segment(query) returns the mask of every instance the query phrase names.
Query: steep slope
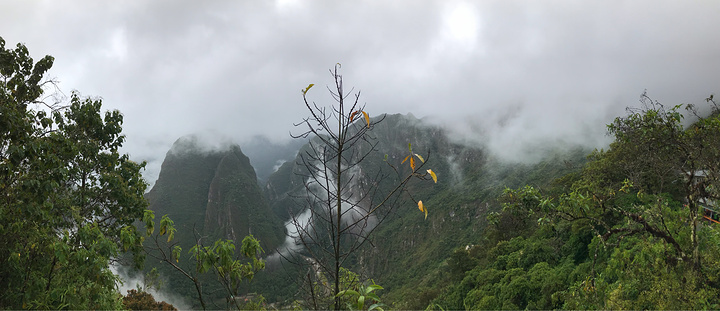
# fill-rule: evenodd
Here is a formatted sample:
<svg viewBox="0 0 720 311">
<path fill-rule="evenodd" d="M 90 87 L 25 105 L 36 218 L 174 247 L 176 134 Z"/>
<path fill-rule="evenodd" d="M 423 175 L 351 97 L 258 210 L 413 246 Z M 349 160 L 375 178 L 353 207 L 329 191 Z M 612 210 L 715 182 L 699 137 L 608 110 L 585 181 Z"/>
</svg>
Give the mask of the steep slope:
<svg viewBox="0 0 720 311">
<path fill-rule="evenodd" d="M 262 244 L 271 249 L 283 239 L 284 235 L 283 228 L 278 218 L 273 217 L 258 185 L 253 169 L 238 147 L 232 147 L 221 159 L 215 171 L 215 175 L 210 184 L 207 197 L 207 203 L 203 230 L 206 235 L 219 237 L 233 240 L 238 244 L 246 234 L 253 234 L 260 239 Z"/>
<path fill-rule="evenodd" d="M 190 136 L 178 139 L 166 156 L 158 179 L 151 191 L 145 195 L 149 202 L 149 208 L 155 212 L 156 220 L 166 214 L 174 221 L 177 231 L 175 239 L 186 253 L 193 246 L 197 238 L 201 238 L 203 244 L 210 247 L 216 239 L 232 239 L 238 247 L 245 236 L 251 233 L 260 240 L 262 248 L 271 250 L 279 246 L 286 237 L 282 221 L 272 212 L 258 184 L 255 172 L 248 159 L 237 146 L 230 146 L 223 150 L 203 150 L 196 137 Z M 179 291 L 182 295 L 194 297 L 195 293 L 188 282 L 177 273 L 164 267 L 160 272 L 169 277 L 171 289 Z M 147 265 L 151 267 L 157 264 L 150 259 Z"/>
<path fill-rule="evenodd" d="M 366 278 L 372 278 L 386 288 L 382 294 L 391 302 L 396 302 L 400 308 L 425 308 L 433 293 L 421 299 L 418 295 L 431 287 L 429 276 L 442 269 L 444 260 L 452 254 L 452 250 L 478 241 L 485 225 L 487 212 L 499 210 L 500 206 L 496 199 L 505 187 L 516 187 L 526 184 L 543 184 L 572 170 L 571 162 L 582 162 L 585 151 L 560 152 L 537 164 L 531 165 L 514 164 L 510 165 L 492 157 L 480 147 L 474 147 L 454 142 L 443 128 L 426 125 L 412 115 L 384 115 L 384 120 L 371 131 L 375 143 L 374 150 L 361 164 L 361 171 L 370 176 L 389 170 L 388 163 L 400 167 L 400 163 L 408 152 L 408 143 L 412 143 L 413 151 L 426 157 L 426 168 L 432 168 L 439 177 L 438 183 L 415 181 L 409 185 L 408 190 L 415 200 L 422 200 L 430 211 L 427 221 L 407 195 L 402 197 L 372 235 L 370 239 L 349 263 L 348 268 Z M 291 213 L 296 214 L 303 208 L 302 198 L 305 193 L 303 176 L 307 171 L 299 157 L 293 162 L 287 162 L 269 178 L 264 190 L 275 213 L 286 221 Z M 391 173 L 388 178 L 381 179 L 379 193 L 387 193 L 398 180 Z M 402 303 L 423 300 L 425 305 Z"/>
<path fill-rule="evenodd" d="M 178 230 L 177 236 L 183 245 L 188 241 L 193 241 L 195 232 L 213 239 L 222 238 L 240 242 L 244 236 L 251 233 L 261 240 L 264 247 L 271 249 L 280 244 L 284 238 L 284 231 L 281 221 L 275 217 L 269 217 L 269 207 L 257 183 L 255 172 L 248 159 L 237 146 L 230 146 L 227 150 L 217 151 L 204 151 L 199 147 L 197 138 L 191 136 L 179 139 L 168 153 L 163 163 L 158 180 L 153 188 L 146 196 L 150 204 L 149 208 L 154 211 L 158 217 L 167 214 L 173 219 Z"/>
</svg>

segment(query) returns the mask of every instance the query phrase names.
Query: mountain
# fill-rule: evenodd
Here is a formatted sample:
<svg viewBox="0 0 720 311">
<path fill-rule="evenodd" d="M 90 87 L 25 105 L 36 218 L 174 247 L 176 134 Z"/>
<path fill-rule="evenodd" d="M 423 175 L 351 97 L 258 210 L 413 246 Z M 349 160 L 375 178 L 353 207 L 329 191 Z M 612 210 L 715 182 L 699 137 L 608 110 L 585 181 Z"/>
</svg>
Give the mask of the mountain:
<svg viewBox="0 0 720 311">
<path fill-rule="evenodd" d="M 161 168 L 158 180 L 146 196 L 149 203 L 149 209 L 155 212 L 157 222 L 166 213 L 174 222 L 176 230 L 175 239 L 186 253 L 194 245 L 198 237 L 205 246 L 210 246 L 218 239 L 233 239 L 238 253 L 243 237 L 252 233 L 261 243 L 261 247 L 269 251 L 281 245 L 285 237 L 283 222 L 272 212 L 258 184 L 256 174 L 248 159 L 236 144 L 219 150 L 205 150 L 197 137 L 187 136 L 178 139 L 167 153 Z M 147 263 L 148 269 L 157 266 L 163 275 L 168 278 L 169 289 L 187 297 L 197 297 L 192 283 L 166 265 L 158 264 L 149 258 Z"/>
<path fill-rule="evenodd" d="M 716 148 L 706 141 L 716 141 L 718 120 L 700 121 L 687 130 L 661 122 L 679 123 L 681 118 L 672 111 L 659 118 L 629 117 L 616 122 L 639 123 L 643 131 L 634 131 L 635 127 L 622 127 L 627 133 L 651 136 L 625 136 L 636 140 L 616 140 L 607 151 L 590 150 L 563 146 L 537 151 L 545 156 L 534 164 L 509 163 L 480 146 L 459 142 L 446 130 L 409 115 L 383 115 L 372 119 L 379 122 L 368 132 L 369 144 L 361 143 L 343 155 L 363 157 L 358 167 L 346 166 L 343 181 L 349 197 L 371 189 L 371 195 L 349 200 L 356 214 L 377 205 L 410 170 L 403 159 L 415 152 L 424 158 L 422 171 L 432 168 L 439 180 L 414 180 L 373 215 L 372 235 L 342 263 L 343 267 L 382 286 L 382 301 L 398 309 L 526 309 L 621 307 L 645 308 L 662 307 L 680 309 L 689 306 L 716 308 L 706 297 L 716 297 L 717 237 L 715 224 L 688 226 L 694 209 L 683 203 L 693 202 L 698 183 L 718 182 L 699 170 L 666 169 L 670 163 L 682 168 L 690 162 L 674 153 L 692 150 L 689 155 L 703 161 L 703 168 L 717 164 Z M 321 287 L 309 286 L 305 280 L 325 278 L 312 254 L 318 254 L 323 242 L 305 248 L 284 235 L 294 231 L 290 217 L 304 215 L 313 199 L 328 199 L 311 191 L 318 188 L 310 176 L 324 176 L 324 167 L 306 156 L 322 151 L 318 136 L 298 149 L 294 160 L 284 161 L 260 186 L 249 161 L 236 146 L 223 151 L 203 151 L 192 138 L 180 139 L 169 153 L 156 186 L 147 196 L 157 214 L 172 211 L 185 240 L 194 231 L 210 236 L 237 239 L 246 232 L 257 233 L 267 252 L 268 268 L 242 289 L 244 293 L 260 293 L 281 308 L 298 299 L 308 301 L 303 291 L 314 288 L 326 305 L 334 297 Z M 303 267 L 277 259 L 277 249 L 298 255 L 297 261 L 311 264 Z M 684 248 L 704 252 L 702 265 L 693 266 Z M 656 176 L 669 177 L 664 191 L 654 190 L 659 185 Z M 709 197 L 716 188 L 714 183 L 698 194 Z M 692 244 L 689 236 L 696 233 L 706 244 Z M 341 243 L 357 241 L 357 235 L 345 236 Z M 422 200 L 428 216 L 418 210 L 418 200 Z M 663 158 L 637 157 L 659 153 Z M 684 185 L 684 196 L 674 194 Z M 633 171 L 632 181 L 622 172 Z M 328 229 L 321 224 L 309 231 Z M 657 149 L 658 141 L 670 147 Z M 308 222 L 328 216 L 318 214 Z M 686 149 L 674 147 L 681 143 Z M 657 116 L 657 110 L 647 114 Z"/>
<path fill-rule="evenodd" d="M 526 184 L 543 185 L 578 168 L 572 163 L 582 163 L 587 150 L 579 148 L 556 152 L 537 164 L 510 164 L 489 154 L 483 147 L 457 143 L 445 129 L 427 124 L 411 115 L 394 114 L 375 117 L 373 121 L 383 120 L 369 132 L 372 145 L 361 145 L 356 152 L 361 155 L 373 145 L 371 152 L 361 163 L 356 183 L 368 183 L 368 176 L 387 174 L 379 182 L 379 193 L 388 193 L 399 180 L 387 164 L 402 167 L 401 162 L 408 153 L 408 144 L 412 144 L 412 150 L 426 158 L 425 168 L 431 168 L 439 177 L 438 183 L 415 180 L 408 185 L 408 193 L 416 200 L 422 200 L 430 213 L 426 220 L 415 204 L 406 194 L 387 212 L 387 216 L 371 235 L 368 241 L 346 265 L 348 269 L 360 274 L 361 278 L 372 278 L 386 289 L 381 294 L 401 308 L 425 308 L 433 295 L 432 276 L 442 270 L 453 250 L 477 242 L 487 224 L 486 215 L 501 208 L 496 199 L 506 187 L 515 188 Z M 298 215 L 304 208 L 305 185 L 308 169 L 303 163 L 302 155 L 311 149 L 308 144 L 300 149 L 295 160 L 286 162 L 269 177 L 264 189 L 272 209 L 279 218 L 288 221 L 291 215 Z M 262 284 L 253 289 L 265 294 Z M 266 294 L 270 301 L 277 297 Z M 420 293 L 426 297 L 418 299 Z"/>
<path fill-rule="evenodd" d="M 509 164 L 489 154 L 484 148 L 456 142 L 445 129 L 427 124 L 411 115 L 380 115 L 373 120 L 383 120 L 369 132 L 370 144 L 360 144 L 354 151 L 359 153 L 370 152 L 362 162 L 354 182 L 360 184 L 370 182 L 372 176 L 385 176 L 378 181 L 378 194 L 388 193 L 400 178 L 388 164 L 402 169 L 401 161 L 408 153 L 408 144 L 412 144 L 413 151 L 426 159 L 425 168 L 431 168 L 439 177 L 438 183 L 416 180 L 408 184 L 407 191 L 414 200 L 422 200 L 429 211 L 427 220 L 407 194 L 399 196 L 395 204 L 381 211 L 386 216 L 367 241 L 344 266 L 364 279 L 373 279 L 385 288 L 381 296 L 403 308 L 424 308 L 437 294 L 433 279 L 447 268 L 447 260 L 454 250 L 481 241 L 487 214 L 502 208 L 496 199 L 507 186 L 513 188 L 527 184 L 542 185 L 575 169 L 573 164 L 584 161 L 585 150 L 559 151 L 536 165 Z M 167 154 L 157 183 L 146 196 L 158 218 L 167 213 L 175 222 L 177 239 L 185 251 L 189 249 L 197 236 L 205 236 L 209 242 L 219 238 L 233 239 L 237 244 L 247 234 L 252 233 L 270 256 L 287 241 L 285 233 L 293 230 L 290 219 L 305 209 L 306 185 L 309 169 L 303 163 L 303 155 L 312 150 L 313 139 L 293 151 L 256 140 L 251 154 L 295 155 L 294 159 L 287 160 L 264 179 L 258 180 L 251 162 L 263 163 L 267 172 L 270 163 L 281 164 L 268 156 L 260 161 L 247 158 L 237 145 L 219 150 L 204 150 L 197 138 L 191 136 L 179 139 Z M 301 288 L 296 281 L 299 267 L 289 264 L 277 265 L 269 262 L 267 270 L 257 274 L 252 284 L 243 286 L 243 291 L 261 293 L 270 301 L 290 301 L 297 298 Z M 172 288 L 187 297 L 195 297 L 194 289 L 174 271 L 167 270 L 171 283 L 180 282 Z M 382 195 L 368 200 L 365 204 L 377 203 Z"/>
<path fill-rule="evenodd" d="M 166 156 L 157 182 L 146 196 L 149 202 L 149 207 L 159 217 L 167 213 L 174 221 L 178 230 L 177 237 L 180 241 L 194 241 L 193 234 L 197 233 L 213 240 L 218 238 L 231 239 L 237 244 L 249 233 L 260 239 L 263 247 L 269 249 L 277 247 L 284 239 L 284 231 L 281 220 L 271 215 L 269 207 L 258 184 L 255 172 L 248 159 L 238 146 L 228 146 L 226 150 L 202 150 L 196 137 L 190 136 L 178 139 Z"/>
</svg>

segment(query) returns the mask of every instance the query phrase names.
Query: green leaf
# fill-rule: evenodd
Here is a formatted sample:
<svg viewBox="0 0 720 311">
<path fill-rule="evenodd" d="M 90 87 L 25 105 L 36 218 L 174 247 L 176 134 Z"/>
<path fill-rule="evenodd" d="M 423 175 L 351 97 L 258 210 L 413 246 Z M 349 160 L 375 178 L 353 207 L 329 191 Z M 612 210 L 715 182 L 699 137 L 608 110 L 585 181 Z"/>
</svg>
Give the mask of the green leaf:
<svg viewBox="0 0 720 311">
<path fill-rule="evenodd" d="M 199 272 L 201 273 L 205 273 L 205 272 L 209 271 L 212 265 L 211 263 L 207 261 L 203 261 L 201 264 L 201 268 Z"/>
<path fill-rule="evenodd" d="M 358 310 L 363 310 L 364 308 L 365 296 L 359 296 L 358 299 Z"/>
<path fill-rule="evenodd" d="M 146 229 L 146 235 L 151 236 L 154 231 L 154 212 L 151 210 L 147 209 L 144 211 L 143 222 L 145 223 Z"/>
<path fill-rule="evenodd" d="M 162 217 L 160 224 L 160 230 L 159 235 L 163 235 L 168 232 L 168 237 L 167 242 L 170 242 L 174 237 L 174 232 L 175 234 L 176 230 L 174 227 L 174 222 L 169 218 L 167 214 Z"/>
<path fill-rule="evenodd" d="M 243 239 L 240 252 L 247 258 L 251 258 L 255 257 L 259 253 L 264 253 L 264 251 L 260 245 L 260 242 L 250 234 Z"/>
<path fill-rule="evenodd" d="M 177 245 L 173 247 L 172 254 L 173 259 L 177 262 L 179 262 L 179 258 L 181 254 L 182 248 L 178 245 Z"/>
<path fill-rule="evenodd" d="M 345 295 L 348 294 L 355 296 L 359 296 L 360 295 L 357 291 L 353 290 L 341 290 L 336 296 L 336 297 L 340 297 Z"/>
</svg>

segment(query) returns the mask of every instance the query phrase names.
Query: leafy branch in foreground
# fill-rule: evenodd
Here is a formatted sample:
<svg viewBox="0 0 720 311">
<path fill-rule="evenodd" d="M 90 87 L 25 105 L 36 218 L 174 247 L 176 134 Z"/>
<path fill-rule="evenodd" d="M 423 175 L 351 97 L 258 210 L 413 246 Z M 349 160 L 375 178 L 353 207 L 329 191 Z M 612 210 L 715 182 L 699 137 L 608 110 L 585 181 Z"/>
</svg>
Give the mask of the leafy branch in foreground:
<svg viewBox="0 0 720 311">
<path fill-rule="evenodd" d="M 176 231 L 173 221 L 165 214 L 161 219 L 158 234 L 153 234 L 155 228 L 154 219 L 154 213 L 147 209 L 143 220 L 152 245 L 146 245 L 145 249 L 148 255 L 169 265 L 188 279 L 193 282 L 201 305 L 203 309 L 207 308 L 200 274 L 211 272 L 215 274 L 218 281 L 226 292 L 227 304 L 233 306 L 239 310 L 243 307 L 237 299 L 239 288 L 243 280 L 251 281 L 257 271 L 265 269 L 265 261 L 259 257 L 264 251 L 260 246 L 259 241 L 251 235 L 246 236 L 242 241 L 240 252 L 244 259 L 240 259 L 235 253 L 236 247 L 232 241 L 220 239 L 214 242 L 212 246 L 203 246 L 202 238 L 196 235 L 195 244 L 187 253 L 190 257 L 192 266 L 182 267 L 180 261 L 183 249 L 176 242 L 172 243 Z M 160 237 L 167 235 L 166 243 Z"/>
<path fill-rule="evenodd" d="M 360 285 L 358 290 L 349 289 L 341 291 L 337 294 L 338 297 L 349 296 L 354 297 L 355 301 L 352 301 L 355 303 L 348 302 L 347 305 L 350 310 L 366 310 L 365 307 L 366 302 L 373 303 L 368 306 L 367 310 L 378 310 L 382 311 L 384 304 L 382 304 L 380 299 L 374 291 L 384 289 L 380 285 L 374 284 L 370 285 Z"/>
</svg>

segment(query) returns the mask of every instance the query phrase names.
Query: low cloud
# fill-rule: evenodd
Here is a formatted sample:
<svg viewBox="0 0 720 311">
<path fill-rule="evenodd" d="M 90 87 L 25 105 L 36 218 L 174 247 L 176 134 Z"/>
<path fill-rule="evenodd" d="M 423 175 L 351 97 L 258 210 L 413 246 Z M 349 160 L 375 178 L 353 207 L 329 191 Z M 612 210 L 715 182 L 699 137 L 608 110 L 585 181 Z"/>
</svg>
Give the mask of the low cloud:
<svg viewBox="0 0 720 311">
<path fill-rule="evenodd" d="M 459 140 L 481 143 L 503 158 L 528 161 L 539 147 L 561 144 L 603 145 L 606 141 L 604 125 L 636 103 L 638 97 L 646 88 L 651 96 L 667 104 L 696 103 L 718 90 L 716 78 L 720 62 L 720 40 L 716 40 L 720 2 L 669 2 L 659 5 L 654 1 L 551 2 L 523 1 L 409 1 L 300 2 L 284 1 L 179 2 L 175 1 L 81 3 L 82 8 L 63 2 L 17 1 L 0 11 L 0 27 L 9 47 L 23 41 L 36 59 L 48 53 L 57 59 L 50 75 L 61 81 L 60 88 L 103 97 L 105 109 L 119 109 L 125 116 L 124 130 L 128 138 L 123 150 L 136 160 L 148 160 L 147 180 L 154 181 L 166 151 L 178 137 L 189 133 L 216 132 L 238 142 L 260 134 L 274 141 L 289 141 L 293 125 L 307 115 L 299 91 L 310 83 L 317 84 L 307 95 L 321 107 L 334 103 L 322 86 L 333 84 L 327 69 L 341 62 L 347 89 L 363 90 L 361 99 L 372 116 L 384 113 L 409 113 L 450 126 Z"/>
<path fill-rule="evenodd" d="M 110 265 L 110 268 L 112 272 L 120 277 L 122 283 L 118 283 L 118 291 L 124 296 L 126 296 L 129 290 L 140 288 L 151 294 L 158 303 L 164 301 L 172 305 L 179 310 L 190 310 L 191 307 L 184 298 L 174 294 L 162 290 L 162 286 L 159 290 L 153 287 L 147 288 L 144 283 L 144 279 L 142 277 L 142 271 L 137 275 L 131 277 L 128 272 L 129 270 L 127 267 Z"/>
</svg>

